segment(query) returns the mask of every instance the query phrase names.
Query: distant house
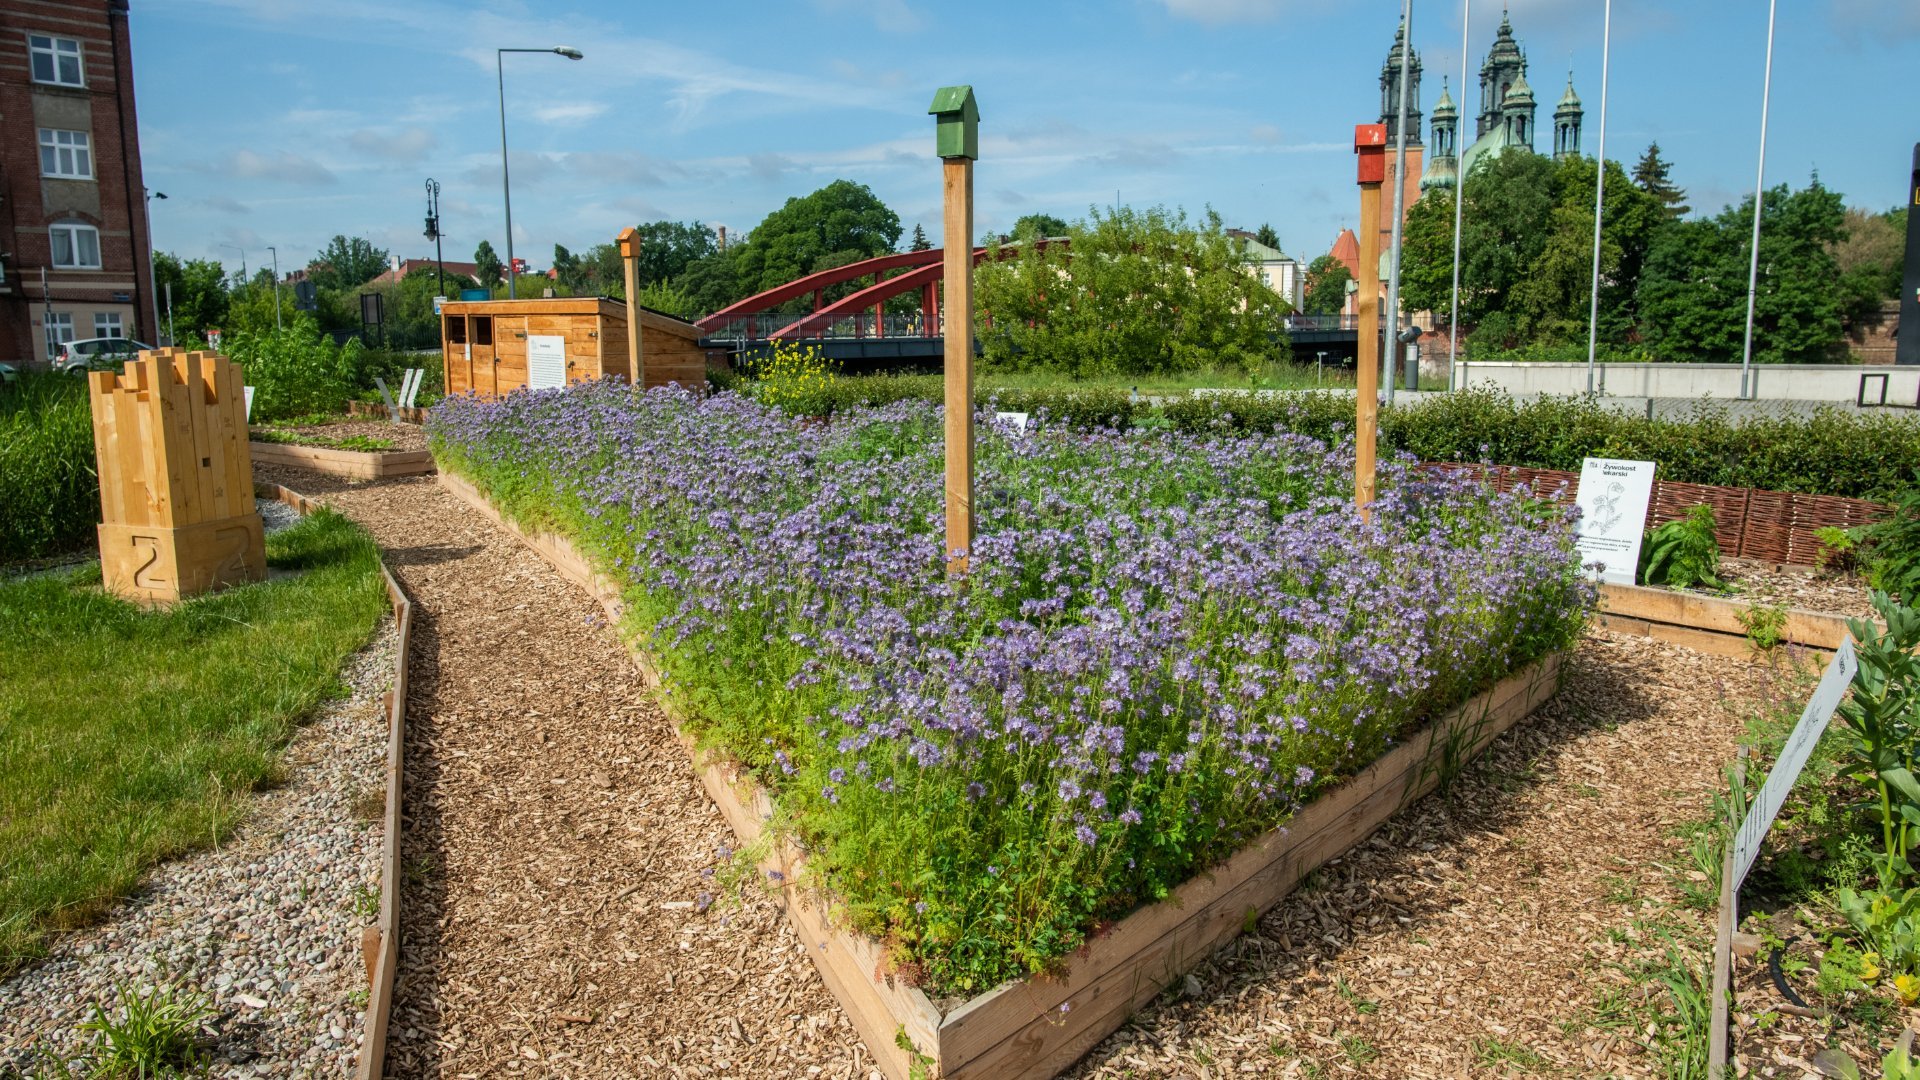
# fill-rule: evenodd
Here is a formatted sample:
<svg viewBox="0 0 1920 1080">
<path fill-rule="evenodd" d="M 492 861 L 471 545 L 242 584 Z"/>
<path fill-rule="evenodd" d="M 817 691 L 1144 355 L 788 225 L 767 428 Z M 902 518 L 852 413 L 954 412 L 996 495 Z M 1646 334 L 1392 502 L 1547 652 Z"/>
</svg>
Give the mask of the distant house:
<svg viewBox="0 0 1920 1080">
<path fill-rule="evenodd" d="M 430 272 L 443 264 L 448 280 L 450 289 L 471 287 L 478 278 L 478 267 L 476 263 L 450 261 L 440 264 L 431 258 L 403 259 L 393 255 L 389 260 L 389 270 L 371 280 L 368 285 L 388 285 L 397 283 L 411 273 L 423 270 Z"/>
<path fill-rule="evenodd" d="M 1240 229 L 1226 229 L 1227 236 L 1236 241 L 1247 254 L 1253 266 L 1265 284 L 1297 310 L 1302 307 L 1304 296 L 1304 268 L 1299 261 L 1288 256 L 1278 249 L 1259 242 L 1255 233 Z"/>
</svg>

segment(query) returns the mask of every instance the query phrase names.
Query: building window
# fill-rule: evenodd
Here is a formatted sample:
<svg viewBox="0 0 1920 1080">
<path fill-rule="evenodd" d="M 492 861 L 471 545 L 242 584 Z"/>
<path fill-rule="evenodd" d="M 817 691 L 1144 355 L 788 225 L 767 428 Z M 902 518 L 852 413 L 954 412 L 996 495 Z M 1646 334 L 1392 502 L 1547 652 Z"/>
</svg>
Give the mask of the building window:
<svg viewBox="0 0 1920 1080">
<path fill-rule="evenodd" d="M 125 338 L 121 313 L 115 312 L 108 313 L 103 312 L 93 315 L 93 324 L 94 336 L 98 338 Z"/>
<path fill-rule="evenodd" d="M 52 263 L 55 268 L 76 269 L 100 269 L 101 263 L 98 230 L 90 225 L 78 223 L 59 223 L 50 227 L 52 246 Z"/>
<path fill-rule="evenodd" d="M 46 356 L 49 363 L 56 358 L 59 348 L 63 344 L 75 340 L 72 313 L 47 313 L 43 315 L 46 342 Z"/>
<path fill-rule="evenodd" d="M 32 76 L 35 82 L 64 86 L 80 87 L 84 85 L 80 41 L 73 39 L 36 35 L 28 35 Z"/>
<path fill-rule="evenodd" d="M 89 132 L 41 128 L 39 134 L 42 176 L 82 179 L 93 179 L 94 175 Z"/>
</svg>

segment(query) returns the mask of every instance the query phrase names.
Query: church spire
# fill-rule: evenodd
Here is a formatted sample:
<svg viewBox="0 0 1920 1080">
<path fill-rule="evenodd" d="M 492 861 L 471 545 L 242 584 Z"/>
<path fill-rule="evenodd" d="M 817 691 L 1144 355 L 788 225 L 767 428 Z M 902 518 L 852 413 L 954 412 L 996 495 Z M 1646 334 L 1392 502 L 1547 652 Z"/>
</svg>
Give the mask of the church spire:
<svg viewBox="0 0 1920 1080">
<path fill-rule="evenodd" d="M 1380 79 L 1382 105 L 1380 122 L 1386 126 L 1387 139 L 1390 144 L 1395 140 L 1398 126 L 1399 88 L 1403 51 L 1408 49 L 1404 23 L 1397 29 L 1394 41 L 1382 69 Z M 1417 51 L 1412 51 L 1407 60 L 1408 86 L 1408 118 L 1407 146 L 1421 146 L 1420 82 L 1422 71 L 1422 64 Z"/>
<path fill-rule="evenodd" d="M 1583 104 L 1574 89 L 1572 73 L 1569 69 L 1567 86 L 1554 111 L 1554 134 L 1553 155 L 1557 159 L 1580 155 L 1580 133 L 1583 116 Z"/>
</svg>

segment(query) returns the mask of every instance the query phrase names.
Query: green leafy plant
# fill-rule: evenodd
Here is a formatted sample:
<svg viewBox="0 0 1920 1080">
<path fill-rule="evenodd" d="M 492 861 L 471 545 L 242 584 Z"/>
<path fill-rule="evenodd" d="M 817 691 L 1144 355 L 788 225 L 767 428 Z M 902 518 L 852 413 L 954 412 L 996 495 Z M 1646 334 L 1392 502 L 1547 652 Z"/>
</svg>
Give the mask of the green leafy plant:
<svg viewBox="0 0 1920 1080">
<path fill-rule="evenodd" d="M 1736 616 L 1752 645 L 1762 652 L 1777 648 L 1784 641 L 1787 621 L 1787 610 L 1784 605 L 1756 603 L 1739 612 Z"/>
<path fill-rule="evenodd" d="M 92 543 L 100 509 L 91 414 L 86 381 L 56 373 L 23 373 L 17 384 L 0 393 L 0 564 L 79 549 Z"/>
<path fill-rule="evenodd" d="M 1864 551 L 1868 580 L 1873 587 L 1896 595 L 1910 603 L 1920 598 L 1920 538 L 1920 473 L 1916 473 L 1914 482 L 1898 493 L 1891 516 L 1852 531 L 1849 535 Z"/>
<path fill-rule="evenodd" d="M 362 347 L 356 340 L 339 346 L 321 334 L 316 324 L 303 313 L 283 329 L 233 332 L 222 342 L 222 352 L 243 366 L 246 383 L 256 388 L 251 420 L 261 422 L 302 414 L 342 412 L 353 390 Z"/>
<path fill-rule="evenodd" d="M 1875 974 L 1888 973 L 1897 978 L 1903 975 L 1912 976 L 1920 966 L 1920 889 L 1908 889 L 1893 893 L 1881 891 L 1858 892 L 1849 888 L 1840 888 L 1834 899 L 1843 918 L 1877 959 Z"/>
<path fill-rule="evenodd" d="M 1855 573 L 1860 569 L 1858 540 L 1855 531 L 1836 526 L 1824 526 L 1815 529 L 1815 536 L 1819 546 L 1815 556 L 1815 565 L 1825 572 L 1843 575 Z"/>
<path fill-rule="evenodd" d="M 1703 585 L 1710 588 L 1720 588 L 1722 584 L 1718 577 L 1719 550 L 1715 535 L 1715 517 L 1711 506 L 1699 505 L 1689 509 L 1685 517 L 1659 526 L 1648 533 L 1641 551 L 1639 573 L 1641 584 L 1664 585 L 1685 589 Z"/>
<path fill-rule="evenodd" d="M 118 1017 L 109 1017 L 104 1007 L 96 1002 L 93 1018 L 80 1024 L 80 1029 L 97 1035 L 95 1076 L 109 1078 L 133 1077 L 142 1080 L 196 1070 L 203 1059 L 195 1040 L 201 1023 L 212 1014 L 204 1000 L 171 987 L 154 986 L 139 994 L 123 984 L 116 986 L 120 1005 Z"/>
<path fill-rule="evenodd" d="M 1849 698 L 1840 706 L 1841 736 L 1853 756 L 1854 778 L 1867 785 L 1877 796 L 1883 842 L 1879 870 L 1882 888 L 1890 888 L 1914 874 L 1907 857 L 1920 836 L 1920 780 L 1915 777 L 1916 710 L 1920 708 L 1920 660 L 1913 652 L 1920 644 L 1920 612 L 1877 590 L 1872 597 L 1875 609 L 1887 628 L 1883 631 L 1867 620 L 1848 620 L 1858 661 Z"/>
</svg>

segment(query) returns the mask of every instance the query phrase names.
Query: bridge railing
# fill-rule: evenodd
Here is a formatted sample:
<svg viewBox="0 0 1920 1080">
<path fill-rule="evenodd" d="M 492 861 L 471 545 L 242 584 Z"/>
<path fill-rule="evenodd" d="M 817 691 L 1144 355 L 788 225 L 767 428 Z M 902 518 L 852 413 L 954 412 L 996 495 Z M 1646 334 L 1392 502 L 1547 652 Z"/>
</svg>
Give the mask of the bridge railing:
<svg viewBox="0 0 1920 1080">
<path fill-rule="evenodd" d="M 708 331 L 705 337 L 726 341 L 765 341 L 778 334 L 785 340 L 833 340 L 877 338 L 939 337 L 943 332 L 943 318 L 928 319 L 921 313 L 887 314 L 877 319 L 871 311 L 820 316 L 803 313 L 755 313 L 732 316 L 724 324 Z"/>
<path fill-rule="evenodd" d="M 1309 314 L 1295 313 L 1285 317 L 1284 326 L 1291 331 L 1356 331 L 1360 325 L 1358 316 L 1350 314 Z M 1432 330 L 1434 326 L 1432 317 L 1416 317 L 1406 320 L 1406 325 L 1417 326 L 1425 330 Z M 1379 319 L 1382 326 L 1387 322 L 1383 314 Z"/>
</svg>

